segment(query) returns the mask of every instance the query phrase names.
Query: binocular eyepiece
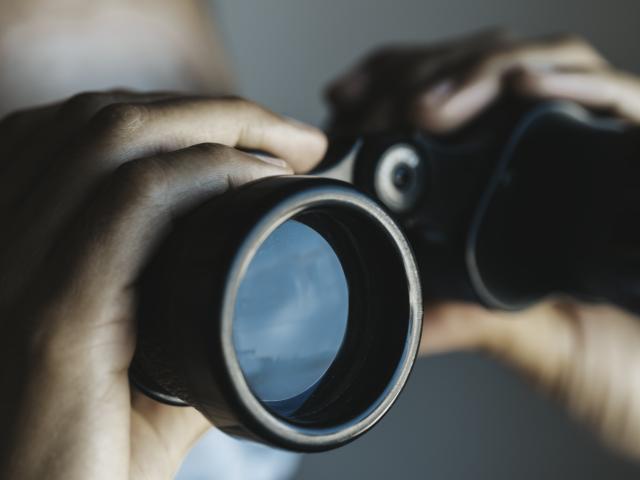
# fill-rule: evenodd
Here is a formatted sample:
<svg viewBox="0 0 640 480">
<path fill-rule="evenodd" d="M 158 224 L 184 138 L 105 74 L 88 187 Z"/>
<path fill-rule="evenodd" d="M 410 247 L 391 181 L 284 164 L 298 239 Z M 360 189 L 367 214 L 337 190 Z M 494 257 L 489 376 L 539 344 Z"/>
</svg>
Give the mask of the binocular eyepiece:
<svg viewBox="0 0 640 480">
<path fill-rule="evenodd" d="M 465 138 L 445 139 L 418 134 L 378 135 L 332 142 L 326 159 L 312 175 L 268 178 L 251 183 L 207 202 L 178 220 L 138 281 L 138 343 L 130 374 L 133 383 L 150 397 L 169 404 L 194 406 L 222 431 L 295 451 L 323 451 L 353 440 L 373 426 L 393 404 L 407 380 L 419 347 L 423 299 L 459 299 L 478 302 L 492 308 L 517 309 L 557 292 L 589 299 L 606 299 L 630 308 L 640 305 L 613 281 L 623 257 L 620 240 L 640 239 L 639 229 L 616 230 L 621 217 L 635 215 L 622 187 L 638 157 L 637 136 L 625 126 L 590 114 L 571 103 L 542 104 L 497 123 L 482 124 Z"/>
</svg>

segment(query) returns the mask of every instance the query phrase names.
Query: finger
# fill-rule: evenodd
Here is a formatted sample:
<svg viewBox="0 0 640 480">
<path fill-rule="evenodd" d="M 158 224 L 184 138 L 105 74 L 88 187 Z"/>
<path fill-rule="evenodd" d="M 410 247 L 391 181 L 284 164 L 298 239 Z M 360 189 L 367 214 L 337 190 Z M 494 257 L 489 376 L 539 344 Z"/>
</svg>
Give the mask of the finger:
<svg viewBox="0 0 640 480">
<path fill-rule="evenodd" d="M 99 304 L 86 307 L 100 311 L 101 302 L 112 303 L 114 298 L 120 298 L 137 276 L 147 254 L 162 235 L 174 217 L 208 199 L 245 183 L 264 177 L 291 173 L 291 169 L 283 162 L 277 159 L 262 160 L 221 144 L 200 144 L 182 150 L 128 162 L 111 175 L 89 206 L 77 215 L 76 221 L 71 225 L 69 235 L 58 245 L 60 252 L 52 257 L 53 264 L 46 267 L 49 272 L 64 272 L 65 278 L 60 282 L 66 292 L 72 292 L 75 299 L 93 299 Z M 82 315 L 86 327 L 91 328 L 90 316 Z"/>
<path fill-rule="evenodd" d="M 520 312 L 491 311 L 477 305 L 453 303 L 446 303 L 430 306 L 425 311 L 421 347 L 421 354 L 431 354 L 462 350 L 477 350 L 487 352 L 513 366 L 540 384 L 551 387 L 558 381 L 557 376 L 568 369 L 576 350 L 579 337 L 573 317 L 567 314 L 567 308 L 565 304 L 551 302 L 541 304 Z"/>
<path fill-rule="evenodd" d="M 110 104 L 127 101 L 143 103 L 171 98 L 177 94 L 170 92 L 139 93 L 127 90 L 114 90 L 103 92 L 87 92 L 76 95 L 67 100 L 36 108 L 17 112 L 9 116 L 0 126 L 0 159 L 5 159 L 0 172 L 13 180 L 0 193 L 0 205 L 11 210 L 13 201 L 21 202 L 24 191 L 32 189 L 37 178 L 47 173 L 45 168 L 55 161 L 57 151 L 99 111 Z"/>
<path fill-rule="evenodd" d="M 515 89 L 524 95 L 542 99 L 563 99 L 570 100 L 588 107 L 606 110 L 621 118 L 637 124 L 640 123 L 640 79 L 628 74 L 611 70 L 603 70 L 588 72 L 540 72 L 533 70 L 524 70 L 511 80 Z"/>
<path fill-rule="evenodd" d="M 177 408 L 161 404 L 134 390 L 132 397 L 132 404 L 133 408 L 132 419 L 131 457 L 133 462 L 131 466 L 131 478 L 161 478 L 165 472 L 176 471 L 188 452 L 204 433 L 211 428 L 210 422 L 194 408 Z M 162 461 L 141 464 L 135 460 L 154 458 Z"/>
<path fill-rule="evenodd" d="M 21 110 L 8 115 L 0 123 L 0 133 L 3 139 L 2 145 L 3 151 L 7 144 L 12 148 L 29 141 L 34 134 L 38 135 L 37 145 L 43 144 L 44 138 L 54 138 L 65 142 L 66 136 L 60 133 L 74 130 L 94 116 L 98 111 L 110 104 L 128 101 L 143 102 L 153 101 L 175 97 L 178 93 L 172 92 L 156 92 L 144 93 L 123 89 L 116 89 L 102 92 L 84 92 L 73 96 L 65 100 L 38 107 Z"/>
<path fill-rule="evenodd" d="M 446 54 L 462 55 L 470 49 L 481 49 L 499 42 L 503 42 L 510 37 L 509 32 L 501 28 L 490 28 L 459 38 L 423 47 L 385 47 L 376 51 L 355 67 L 329 84 L 325 91 L 325 97 L 333 107 L 345 107 L 359 102 L 364 98 L 368 88 L 375 77 L 385 73 L 395 76 L 401 76 L 397 70 L 388 67 L 409 63 L 418 68 L 425 63 L 431 65 L 439 63 L 437 59 Z"/>
<path fill-rule="evenodd" d="M 58 119 L 66 123 L 77 124 L 83 124 L 88 121 L 101 110 L 111 104 L 127 102 L 142 103 L 147 103 L 175 98 L 181 96 L 180 92 L 170 91 L 161 91 L 143 92 L 127 89 L 114 89 L 106 91 L 90 91 L 77 94 L 64 101 L 57 104 L 58 115 Z"/>
<path fill-rule="evenodd" d="M 444 304 L 428 309 L 424 322 L 422 352 L 431 353 L 459 349 L 479 349 L 490 353 L 523 373 L 544 391 L 566 406 L 573 417 L 580 419 L 597 432 L 607 443 L 620 451 L 637 457 L 640 453 L 638 446 L 638 433 L 640 426 L 640 405 L 637 400 L 640 386 L 640 376 L 635 374 L 640 360 L 637 347 L 640 340 L 640 325 L 637 317 L 612 306 L 580 304 L 568 301 L 547 302 L 518 313 L 490 312 L 474 305 Z"/>
<path fill-rule="evenodd" d="M 317 129 L 286 119 L 244 100 L 228 98 L 219 100 L 203 99 L 170 100 L 145 104 L 137 103 L 111 104 L 97 114 L 80 137 L 86 142 L 61 153 L 63 160 L 44 172 L 39 186 L 31 187 L 38 193 L 25 199 L 23 194 L 14 204 L 20 220 L 13 225 L 5 241 L 21 238 L 19 249 L 35 264 L 41 260 L 43 238 L 54 236 L 89 193 L 102 178 L 128 161 L 188 147 L 197 144 L 211 142 L 264 151 L 289 159 L 294 171 L 306 171 L 319 161 L 326 147 L 326 137 Z M 29 264 L 19 270 L 27 275 Z M 50 202 L 47 209 L 42 208 L 43 202 Z M 16 283 L 11 289 L 19 288 Z"/>
<path fill-rule="evenodd" d="M 472 43 L 460 48 L 442 52 L 436 58 L 426 58 L 416 62 L 409 70 L 399 75 L 402 79 L 402 83 L 385 88 L 381 88 L 376 96 L 367 100 L 367 107 L 362 114 L 362 121 L 358 123 L 358 128 L 365 132 L 379 132 L 391 129 L 404 128 L 413 129 L 417 126 L 412 117 L 407 124 L 407 104 L 412 111 L 415 91 L 429 90 L 431 102 L 435 98 L 444 98 L 453 92 L 455 86 L 452 80 L 446 79 L 457 72 L 467 70 L 477 57 L 483 55 L 484 51 L 497 49 L 499 39 L 495 38 L 494 43 Z M 438 82 L 439 77 L 446 80 Z"/>
<path fill-rule="evenodd" d="M 115 90 L 106 92 L 90 92 L 79 94 L 65 101 L 18 112 L 5 119 L 0 134 L 17 135 L 12 146 L 13 150 L 7 155 L 11 160 L 2 168 L 2 175 L 12 179 L 0 192 L 0 213 L 10 214 L 16 220 L 6 227 L 0 241 L 0 250 L 13 250 L 15 253 L 0 260 L 4 271 L 11 272 L 15 281 L 0 293 L 0 301 L 8 299 L 19 289 L 22 279 L 26 279 L 41 261 L 48 245 L 43 239 L 53 237 L 69 212 L 69 203 L 73 202 L 73 195 L 83 196 L 94 183 L 96 174 L 87 177 L 88 173 L 75 168 L 71 173 L 60 164 L 60 148 L 76 135 L 91 117 L 106 106 L 119 101 L 134 100 L 140 104 L 170 98 L 173 92 L 138 93 L 126 90 Z M 47 198 L 48 208 L 42 209 L 43 196 Z M 78 182 L 85 182 L 84 189 L 78 187 Z"/>
<path fill-rule="evenodd" d="M 358 98 L 356 102 L 333 102 L 333 115 L 329 127 L 332 134 L 347 135 L 385 131 L 391 129 L 416 128 L 411 121 L 407 122 L 407 105 L 410 104 L 416 91 L 423 91 L 425 87 L 433 84 L 435 79 L 446 77 L 452 71 L 465 70 L 470 62 L 488 50 L 493 50 L 512 42 L 510 34 L 506 30 L 492 29 L 462 39 L 428 47 L 399 49 L 395 52 L 387 53 L 388 59 L 380 62 L 378 66 L 369 72 L 371 80 L 365 96 Z"/>
<path fill-rule="evenodd" d="M 98 147 L 102 157 L 125 159 L 138 158 L 202 143 L 217 143 L 235 147 L 265 151 L 288 161 L 295 171 L 301 173 L 312 169 L 322 157 L 326 148 L 326 138 L 318 129 L 278 115 L 254 103 L 238 98 L 209 99 L 205 98 L 181 98 L 142 105 L 134 104 L 116 104 L 103 109 L 93 120 L 92 125 L 97 138 L 87 148 Z"/>
<path fill-rule="evenodd" d="M 605 68 L 607 64 L 601 55 L 583 40 L 571 37 L 560 39 L 545 40 L 537 43 L 528 43 L 490 52 L 469 72 L 458 72 L 458 77 L 452 75 L 431 88 L 418 94 L 413 102 L 409 113 L 412 120 L 419 128 L 441 133 L 455 129 L 465 124 L 498 98 L 503 91 L 503 83 L 507 75 L 517 69 L 540 70 L 566 69 L 579 70 L 596 70 Z"/>
</svg>

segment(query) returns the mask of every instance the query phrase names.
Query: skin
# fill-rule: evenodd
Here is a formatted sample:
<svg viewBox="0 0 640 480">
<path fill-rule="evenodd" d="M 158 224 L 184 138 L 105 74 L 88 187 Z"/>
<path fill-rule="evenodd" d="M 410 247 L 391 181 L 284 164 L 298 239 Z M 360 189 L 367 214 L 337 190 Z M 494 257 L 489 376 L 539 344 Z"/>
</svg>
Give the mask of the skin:
<svg viewBox="0 0 640 480">
<path fill-rule="evenodd" d="M 0 391 L 8 393 L 0 401 L 0 429 L 10 433 L 2 436 L 0 477 L 20 479 L 124 479 L 171 478 L 190 446 L 209 425 L 197 411 L 160 405 L 130 388 L 127 372 L 135 347 L 134 283 L 150 249 L 158 242 L 175 216 L 210 197 L 261 177 L 307 171 L 321 158 L 327 145 L 323 134 L 313 128 L 289 121 L 248 101 L 235 98 L 200 98 L 119 91 L 80 95 L 62 103 L 9 116 L 0 125 L 0 136 L 4 161 L 0 219 L 8 228 L 3 232 L 0 267 L 5 283 L 0 296 L 0 315 L 3 331 L 0 359 Z M 239 152 L 235 147 L 260 149 L 277 157 L 267 161 Z"/>
<path fill-rule="evenodd" d="M 537 99 L 567 99 L 620 118 L 632 124 L 640 124 L 640 79 L 615 69 L 586 41 L 576 36 L 558 36 L 532 40 L 518 40 L 503 32 L 490 31 L 434 46 L 393 47 L 380 50 L 337 80 L 328 90 L 328 97 L 335 113 L 332 123 L 333 131 L 376 131 L 406 125 L 441 134 L 451 133 L 469 122 L 506 92 Z M 512 366 L 528 378 L 540 389 L 561 402 L 574 417 L 590 426 L 608 447 L 635 458 L 640 458 L 640 318 L 610 305 L 585 305 L 566 298 L 551 298 L 527 310 L 515 313 L 491 311 L 472 304 L 446 303 L 426 306 L 421 353 L 427 355 L 459 350 L 484 351 Z"/>
<path fill-rule="evenodd" d="M 0 479 L 171 479 L 190 446 L 209 425 L 197 411 L 157 404 L 131 389 L 126 375 L 135 344 L 134 282 L 152 247 L 160 241 L 173 218 L 201 201 L 259 177 L 308 171 L 323 155 L 327 139 L 315 129 L 288 120 L 239 98 L 178 95 L 172 90 L 216 91 L 215 78 L 227 78 L 215 61 L 180 63 L 182 47 L 132 56 L 125 48 L 96 56 L 116 68 L 125 63 L 153 86 L 155 68 L 144 68 L 169 59 L 181 74 L 167 79 L 156 94 L 120 90 L 83 94 L 65 101 L 12 114 L 0 122 L 0 224 L 5 225 L 0 243 L 0 323 L 3 333 L 0 344 Z M 334 85 L 332 93 L 337 126 L 361 131 L 401 122 L 436 131 L 447 131 L 470 120 L 507 86 L 537 97 L 569 97 L 591 106 L 605 106 L 631 121 L 638 121 L 638 81 L 591 60 L 565 68 L 564 40 L 546 40 L 534 63 L 531 53 L 541 42 L 509 44 L 503 39 L 486 38 L 487 51 L 474 42 L 459 41 L 433 49 L 388 50 L 373 57 Z M 425 317 L 424 353 L 466 348 L 487 350 L 512 363 L 565 401 L 573 413 L 591 422 L 605 440 L 635 455 L 639 436 L 636 354 L 640 334 L 635 317 L 608 306 L 589 307 L 556 300 L 518 314 L 490 313 L 476 306 L 448 304 L 430 306 Z M 68 2 L 67 17 L 95 33 L 105 23 L 96 12 L 118 7 L 126 18 L 146 16 L 157 21 L 137 29 L 132 21 L 127 35 L 161 38 L 163 21 L 184 34 L 187 48 L 212 35 L 197 19 L 205 15 L 198 2 L 136 2 L 135 8 L 124 1 L 103 2 L 76 15 L 86 2 Z M 5 25 L 27 24 L 55 2 L 25 0 L 3 3 L 0 13 Z M 402 59 L 402 74 L 374 95 L 367 86 L 390 81 L 379 64 L 390 59 Z M 27 87 L 29 76 L 3 88 L 2 105 L 8 110 L 15 95 Z M 65 87 L 52 82 L 38 86 L 42 99 L 58 96 Z M 264 150 L 278 158 L 267 162 L 242 153 L 236 147 Z M 82 89 L 98 86 L 99 71 L 86 66 Z M 16 54 L 31 58 L 23 43 L 14 41 L 0 55 Z M 97 37 L 82 35 L 83 41 L 100 53 L 105 46 Z M 34 27 L 31 34 L 46 44 L 52 31 Z M 368 115 L 354 115 L 349 104 L 372 112 Z M 61 70 L 75 66 L 72 59 L 60 59 Z M 581 52 L 593 51 L 582 43 Z"/>
<path fill-rule="evenodd" d="M 234 83 L 216 27 L 211 21 L 208 0 L 106 0 L 95 2 L 76 0 L 5 0 L 0 3 L 0 63 L 3 67 L 0 76 L 0 116 L 20 108 L 59 100 L 87 90 L 102 90 L 123 86 L 144 90 L 167 90 L 212 95 L 234 93 Z"/>
</svg>

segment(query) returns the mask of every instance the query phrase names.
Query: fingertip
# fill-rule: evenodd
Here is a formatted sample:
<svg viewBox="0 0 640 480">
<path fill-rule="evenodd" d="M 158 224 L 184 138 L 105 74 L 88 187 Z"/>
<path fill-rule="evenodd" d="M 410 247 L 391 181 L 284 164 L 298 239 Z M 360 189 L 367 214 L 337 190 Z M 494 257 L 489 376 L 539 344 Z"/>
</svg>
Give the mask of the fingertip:
<svg viewBox="0 0 640 480">
<path fill-rule="evenodd" d="M 440 83 L 417 96 L 411 104 L 409 113 L 410 117 L 410 122 L 416 127 L 422 130 L 437 133 L 443 133 L 453 128 L 451 120 L 447 116 L 446 104 L 450 97 L 452 90 L 452 85 L 446 81 Z"/>
<path fill-rule="evenodd" d="M 326 135 L 323 131 L 318 128 L 311 126 L 307 125 L 307 131 L 309 135 L 310 148 L 309 152 L 309 156 L 315 160 L 315 161 L 319 161 L 325 154 L 328 146 L 328 139 Z"/>
<path fill-rule="evenodd" d="M 483 318 L 487 316 L 487 311 L 479 306 L 467 303 L 453 302 L 442 302 L 425 306 L 423 321 L 423 326 L 420 349 L 420 355 L 436 354 L 455 351 L 474 350 L 483 347 L 484 341 Z"/>
<path fill-rule="evenodd" d="M 564 99 L 580 103 L 587 106 L 600 107 L 608 107 L 611 102 L 611 85 L 603 82 L 594 82 L 595 75 L 572 72 L 562 72 L 527 70 L 522 72 L 512 80 L 512 88 L 521 95 L 539 99 Z"/>
<path fill-rule="evenodd" d="M 286 173 L 293 173 L 293 170 L 289 164 L 285 160 L 280 158 L 258 153 L 252 153 L 252 155 L 261 161 L 271 166 L 274 166 L 282 170 Z"/>
<path fill-rule="evenodd" d="M 427 90 L 420 94 L 413 103 L 411 114 L 416 127 L 438 134 L 445 134 L 464 126 L 474 118 L 493 101 L 497 98 L 500 92 L 500 86 L 495 79 L 481 78 L 459 86 L 443 83 Z"/>
<path fill-rule="evenodd" d="M 290 165 L 296 173 L 305 173 L 311 170 L 321 161 L 325 154 L 328 147 L 328 140 L 326 135 L 322 130 L 310 125 L 291 118 L 286 118 L 299 132 L 299 140 L 296 144 L 286 160 L 288 160 Z"/>
</svg>

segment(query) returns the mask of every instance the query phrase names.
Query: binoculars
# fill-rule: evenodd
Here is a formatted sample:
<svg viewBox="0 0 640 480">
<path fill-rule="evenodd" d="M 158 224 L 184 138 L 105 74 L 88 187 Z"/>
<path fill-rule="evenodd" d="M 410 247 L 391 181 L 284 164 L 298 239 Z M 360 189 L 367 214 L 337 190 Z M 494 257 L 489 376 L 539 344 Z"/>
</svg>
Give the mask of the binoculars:
<svg viewBox="0 0 640 480">
<path fill-rule="evenodd" d="M 520 309 L 551 294 L 565 294 L 587 301 L 608 301 L 630 309 L 640 309 L 638 286 L 629 280 L 640 265 L 640 194 L 640 138 L 635 130 L 618 121 L 591 113 L 574 104 L 553 102 L 514 109 L 497 121 L 480 119 L 473 128 L 454 137 L 435 137 L 420 133 L 381 134 L 332 140 L 327 156 L 311 175 L 261 179 L 212 199 L 179 219 L 138 280 L 138 344 L 130 372 L 131 382 L 150 397 L 167 404 L 194 406 L 217 427 L 229 434 L 296 451 L 323 451 L 352 441 L 377 423 L 398 397 L 409 376 L 420 342 L 423 302 L 452 299 L 478 302 L 490 308 Z"/>
</svg>

